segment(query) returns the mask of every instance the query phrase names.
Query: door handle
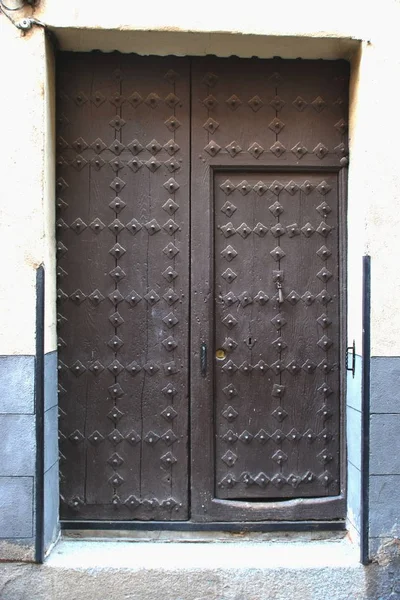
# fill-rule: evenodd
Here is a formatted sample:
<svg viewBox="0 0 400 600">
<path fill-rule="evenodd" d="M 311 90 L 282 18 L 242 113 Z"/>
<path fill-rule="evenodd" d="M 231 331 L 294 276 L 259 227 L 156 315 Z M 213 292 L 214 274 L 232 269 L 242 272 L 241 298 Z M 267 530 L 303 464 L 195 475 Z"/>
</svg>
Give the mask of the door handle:
<svg viewBox="0 0 400 600">
<path fill-rule="evenodd" d="M 207 372 L 207 346 L 205 342 L 202 342 L 200 348 L 200 364 L 201 372 L 202 376 L 206 376 Z"/>
</svg>

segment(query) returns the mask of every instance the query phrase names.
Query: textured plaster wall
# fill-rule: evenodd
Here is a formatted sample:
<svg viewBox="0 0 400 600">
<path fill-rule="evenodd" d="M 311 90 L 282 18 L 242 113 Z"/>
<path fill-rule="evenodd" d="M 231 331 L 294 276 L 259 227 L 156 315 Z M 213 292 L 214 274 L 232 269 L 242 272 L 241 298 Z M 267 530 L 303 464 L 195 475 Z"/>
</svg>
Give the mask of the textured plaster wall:
<svg viewBox="0 0 400 600">
<path fill-rule="evenodd" d="M 205 0 L 197 10 L 182 0 L 177 0 L 173 5 L 157 0 L 139 8 L 129 0 L 120 0 L 117 10 L 111 10 L 110 2 L 58 0 L 42 0 L 33 13 L 54 31 L 62 49 L 87 50 L 94 48 L 158 54 L 173 52 L 180 54 L 204 54 L 325 58 L 347 57 L 352 59 L 353 69 L 351 124 L 351 161 L 349 175 L 349 287 L 353 301 L 350 307 L 349 338 L 361 343 L 359 321 L 360 293 L 359 258 L 366 249 L 372 254 L 373 286 L 372 342 L 374 355 L 400 356 L 400 338 L 397 334 L 396 300 L 400 295 L 400 276 L 393 244 L 400 226 L 400 172 L 397 167 L 397 152 L 394 146 L 399 137 L 400 119 L 383 115 L 396 100 L 400 54 L 397 44 L 397 24 L 400 18 L 400 3 L 396 0 L 388 0 L 366 5 L 360 0 L 350 2 L 339 0 L 328 8 L 315 0 L 306 3 L 284 0 L 277 11 L 271 11 L 265 3 L 257 0 L 246 11 L 228 10 L 225 3 Z M 0 306 L 8 316 L 0 334 L 0 353 L 29 354 L 33 349 L 33 304 L 34 267 L 46 258 L 49 274 L 53 268 L 51 249 L 54 243 L 51 230 L 53 215 L 45 198 L 51 196 L 52 110 L 48 100 L 53 96 L 48 74 L 52 67 L 46 62 L 43 30 L 37 29 L 23 37 L 1 16 L 0 43 L 3 55 L 12 56 L 13 61 L 4 61 L 2 69 L 14 102 L 6 93 L 0 99 L 2 114 L 11 116 L 1 121 L 0 134 L 8 143 L 2 165 L 7 175 L 3 180 L 1 211 L 0 249 L 7 258 L 9 270 L 18 278 L 18 295 L 5 277 L 0 284 Z M 49 351 L 54 349 L 54 287 L 49 285 L 46 346 Z M 12 14 L 17 19 L 32 13 L 32 8 Z M 357 55 L 356 40 L 364 40 L 362 53 Z"/>
</svg>

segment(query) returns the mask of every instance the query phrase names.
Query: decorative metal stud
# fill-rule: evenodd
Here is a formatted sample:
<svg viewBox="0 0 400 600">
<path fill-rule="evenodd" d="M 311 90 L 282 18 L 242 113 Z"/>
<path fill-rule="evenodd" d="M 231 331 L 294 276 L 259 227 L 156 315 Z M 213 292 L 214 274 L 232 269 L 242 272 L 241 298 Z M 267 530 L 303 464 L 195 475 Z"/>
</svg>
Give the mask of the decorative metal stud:
<svg viewBox="0 0 400 600">
<path fill-rule="evenodd" d="M 317 344 L 322 350 L 326 351 L 330 350 L 329 349 L 333 344 L 332 340 L 328 337 L 325 335 L 321 337 L 321 338 L 317 343 Z"/>
<path fill-rule="evenodd" d="M 137 375 L 141 370 L 141 366 L 135 361 L 134 361 L 125 366 L 126 372 L 127 371 L 132 375 Z"/>
<path fill-rule="evenodd" d="M 329 443 L 333 438 L 332 434 L 328 431 L 329 430 L 325 428 L 318 434 L 318 438 L 324 443 Z"/>
<path fill-rule="evenodd" d="M 124 344 L 124 343 L 118 336 L 114 335 L 109 341 L 107 344 L 113 351 L 118 351 Z"/>
<path fill-rule="evenodd" d="M 96 306 L 100 304 L 105 298 L 98 289 L 96 289 L 88 296 L 89 300 Z"/>
<path fill-rule="evenodd" d="M 286 149 L 284 145 L 278 141 L 277 141 L 270 147 L 270 151 L 278 158 L 280 158 L 286 151 Z"/>
<path fill-rule="evenodd" d="M 170 429 L 162 435 L 161 438 L 167 446 L 170 446 L 175 443 L 178 438 L 177 437 L 175 433 Z"/>
<path fill-rule="evenodd" d="M 263 472 L 260 472 L 254 479 L 254 481 L 259 487 L 264 488 L 267 486 L 270 481 L 270 480 L 267 475 Z"/>
<path fill-rule="evenodd" d="M 286 325 L 287 322 L 282 313 L 278 313 L 272 320 L 271 318 L 271 322 L 277 330 L 281 329 L 282 328 Z"/>
<path fill-rule="evenodd" d="M 278 445 L 282 443 L 284 441 L 285 437 L 285 436 L 281 430 L 279 429 L 278 429 L 270 436 L 274 443 Z"/>
<path fill-rule="evenodd" d="M 287 295 L 286 300 L 291 304 L 295 306 L 300 299 L 300 296 L 293 290 Z"/>
<path fill-rule="evenodd" d="M 316 297 L 316 299 L 322 304 L 326 306 L 332 299 L 331 295 L 325 290 L 322 290 Z"/>
<path fill-rule="evenodd" d="M 259 144 L 255 142 L 248 148 L 248 151 L 254 158 L 258 159 L 264 151 L 264 148 Z"/>
<path fill-rule="evenodd" d="M 277 224 L 270 228 L 270 231 L 275 238 L 278 238 L 285 234 L 285 230 L 281 223 L 277 223 Z"/>
<path fill-rule="evenodd" d="M 221 278 L 222 276 L 228 283 L 232 283 L 237 276 L 236 273 L 233 272 L 232 269 L 228 268 L 221 274 Z"/>
<path fill-rule="evenodd" d="M 297 110 L 301 112 L 306 108 L 308 103 L 300 96 L 296 96 L 298 97 L 292 102 L 292 104 Z"/>
<path fill-rule="evenodd" d="M 96 91 L 92 96 L 92 100 L 93 104 L 98 107 L 105 102 L 106 98 L 105 97 L 100 91 Z"/>
<path fill-rule="evenodd" d="M 248 375 L 252 372 L 253 368 L 248 361 L 245 361 L 240 365 L 239 369 L 243 374 Z"/>
<path fill-rule="evenodd" d="M 244 444 L 248 444 L 252 441 L 253 437 L 253 435 L 249 432 L 246 430 L 245 430 L 240 434 L 238 439 Z"/>
<path fill-rule="evenodd" d="M 243 196 L 247 195 L 252 189 L 252 187 L 248 182 L 247 180 L 244 180 L 238 184 L 237 187 L 237 188 Z"/>
<path fill-rule="evenodd" d="M 229 329 L 231 329 L 236 326 L 238 322 L 237 319 L 230 314 L 228 314 L 222 319 L 222 323 Z"/>
<path fill-rule="evenodd" d="M 57 301 L 60 302 L 66 301 L 68 299 L 68 295 L 59 288 L 57 291 Z"/>
<path fill-rule="evenodd" d="M 132 154 L 136 155 L 140 153 L 143 149 L 143 147 L 141 143 L 136 139 L 134 139 L 127 147 L 131 152 Z"/>
<path fill-rule="evenodd" d="M 154 109 L 157 107 L 160 101 L 160 97 L 155 93 L 150 93 L 147 97 L 144 102 L 151 108 Z"/>
<path fill-rule="evenodd" d="M 162 207 L 168 214 L 172 215 L 178 210 L 179 206 L 174 200 L 170 198 L 164 203 Z"/>
<path fill-rule="evenodd" d="M 270 106 L 272 106 L 278 112 L 285 106 L 286 102 L 281 98 L 277 95 L 269 102 Z"/>
<path fill-rule="evenodd" d="M 119 313 L 120 312 L 116 312 L 109 316 L 109 320 L 114 327 L 116 328 L 120 326 L 124 323 L 124 319 L 122 317 Z"/>
<path fill-rule="evenodd" d="M 77 155 L 75 159 L 71 162 L 71 166 L 75 168 L 76 170 L 81 171 L 87 164 L 87 160 L 80 155 Z"/>
<path fill-rule="evenodd" d="M 326 103 L 321 96 L 316 97 L 314 100 L 310 103 L 317 112 L 322 112 L 326 106 Z"/>
<path fill-rule="evenodd" d="M 291 149 L 291 152 L 295 155 L 297 159 L 300 159 L 304 157 L 308 152 L 307 148 L 299 142 Z"/>
<path fill-rule="evenodd" d="M 138 293 L 133 290 L 125 297 L 125 300 L 133 307 L 137 305 L 142 299 L 142 298 Z"/>
<path fill-rule="evenodd" d="M 315 231 L 315 228 L 308 222 L 301 228 L 302 234 L 303 232 L 304 236 L 308 238 L 312 236 L 312 235 Z"/>
<path fill-rule="evenodd" d="M 278 261 L 282 259 L 286 256 L 286 254 L 281 248 L 277 246 L 270 252 L 270 254 L 275 261 Z"/>
<path fill-rule="evenodd" d="M 120 466 L 124 463 L 124 461 L 121 456 L 117 453 L 116 452 L 112 454 L 106 462 L 114 468 L 116 468 Z"/>
<path fill-rule="evenodd" d="M 249 108 L 250 107 L 254 112 L 258 112 L 261 109 L 264 104 L 260 97 L 257 95 L 253 97 L 248 101 Z"/>
<path fill-rule="evenodd" d="M 238 369 L 238 368 L 233 361 L 229 360 L 222 366 L 222 370 L 226 373 L 230 375 L 233 375 Z"/>
<path fill-rule="evenodd" d="M 263 445 L 268 441 L 270 437 L 264 429 L 260 429 L 256 435 L 254 437 L 259 443 Z"/>
<path fill-rule="evenodd" d="M 291 473 L 287 479 L 287 483 L 293 487 L 293 488 L 297 488 L 301 481 L 300 477 L 297 476 Z"/>
<path fill-rule="evenodd" d="M 167 351 L 170 352 L 174 350 L 178 345 L 177 343 L 172 336 L 169 336 L 169 337 L 163 340 L 162 343 L 162 344 Z"/>
<path fill-rule="evenodd" d="M 233 421 L 237 418 L 238 414 L 238 413 L 232 406 L 228 406 L 222 413 L 222 415 L 228 422 L 232 422 Z"/>
<path fill-rule="evenodd" d="M 272 347 L 278 352 L 280 352 L 286 349 L 287 347 L 287 345 L 283 338 L 279 337 L 271 343 Z"/>
<path fill-rule="evenodd" d="M 118 214 L 125 208 L 126 204 L 122 199 L 117 196 L 109 203 L 109 206 L 114 212 Z"/>
<path fill-rule="evenodd" d="M 323 464 L 327 464 L 327 463 L 332 461 L 333 460 L 333 456 L 325 449 L 317 455 L 317 459 Z"/>
<path fill-rule="evenodd" d="M 160 297 L 152 288 L 144 297 L 144 298 L 150 306 L 152 306 L 156 304 L 160 299 Z"/>
<path fill-rule="evenodd" d="M 332 229 L 332 227 L 331 227 L 323 221 L 322 221 L 318 227 L 316 231 L 322 236 L 326 238 L 328 236 Z"/>
<path fill-rule="evenodd" d="M 70 296 L 70 300 L 75 304 L 79 306 L 86 298 L 86 296 L 80 289 L 76 289 Z"/>
<path fill-rule="evenodd" d="M 56 250 L 57 248 L 57 256 L 60 258 L 65 255 L 68 250 L 68 249 L 62 242 L 58 242 L 57 245 Z"/>
<path fill-rule="evenodd" d="M 211 94 L 210 93 L 202 102 L 202 103 L 207 109 L 211 110 L 217 106 L 218 104 L 218 102 L 216 98 Z"/>
<path fill-rule="evenodd" d="M 333 126 L 343 135 L 347 130 L 347 126 L 346 122 L 342 119 L 341 119 Z"/>
<path fill-rule="evenodd" d="M 319 387 L 318 387 L 317 391 L 325 397 L 327 397 L 333 393 L 333 392 L 329 385 L 325 383 L 324 383 Z"/>
<path fill-rule="evenodd" d="M 269 368 L 269 365 L 262 360 L 260 360 L 255 366 L 254 364 L 254 369 L 259 371 L 261 374 L 265 374 Z"/>
<path fill-rule="evenodd" d="M 233 430 L 228 430 L 228 432 L 221 438 L 227 443 L 232 443 L 236 442 L 238 438 L 237 434 L 232 431 Z"/>
<path fill-rule="evenodd" d="M 159 435 L 152 431 L 151 431 L 147 433 L 148 434 L 144 437 L 144 441 L 150 446 L 153 446 L 159 441 L 160 437 Z"/>
<path fill-rule="evenodd" d="M 139 159 L 135 157 L 127 163 L 128 167 L 134 172 L 136 172 L 141 168 L 143 164 Z"/>
<path fill-rule="evenodd" d="M 228 179 L 225 181 L 219 186 L 222 191 L 227 195 L 229 195 L 235 190 L 236 186 Z"/>
<path fill-rule="evenodd" d="M 243 308 L 244 307 L 252 303 L 254 301 L 249 293 L 250 292 L 244 291 L 238 297 L 239 301 Z"/>
<path fill-rule="evenodd" d="M 314 302 L 315 298 L 309 291 L 306 291 L 301 297 L 302 301 L 308 306 L 309 306 Z"/>
<path fill-rule="evenodd" d="M 279 466 L 288 460 L 288 456 L 281 450 L 277 450 L 271 457 Z"/>
<path fill-rule="evenodd" d="M 166 421 L 171 422 L 176 418 L 178 414 L 175 409 L 171 406 L 167 406 L 161 413 L 161 415 Z"/>
<path fill-rule="evenodd" d="M 163 253 L 170 258 L 174 258 L 179 252 L 179 249 L 171 242 L 163 249 Z"/>
<path fill-rule="evenodd" d="M 104 437 L 99 431 L 95 430 L 92 434 L 87 437 L 89 438 L 87 438 L 90 443 L 95 446 L 99 445 L 104 439 Z"/>
<path fill-rule="evenodd" d="M 242 150 L 241 146 L 235 141 L 233 141 L 224 148 L 228 151 L 228 152 L 232 158 L 236 157 Z"/>
<path fill-rule="evenodd" d="M 228 306 L 230 306 L 236 302 L 237 302 L 237 298 L 230 290 L 230 292 L 226 294 L 223 296 L 222 297 L 223 302 Z"/>
<path fill-rule="evenodd" d="M 172 139 L 170 140 L 164 144 L 164 148 L 167 152 L 169 154 L 172 156 L 173 155 L 180 150 L 180 146 Z"/>
<path fill-rule="evenodd" d="M 163 187 L 169 191 L 171 193 L 173 193 L 177 191 L 180 187 L 180 185 L 176 182 L 174 178 L 171 177 L 170 179 L 163 184 Z"/>
<path fill-rule="evenodd" d="M 278 196 L 284 188 L 283 184 L 276 180 L 272 182 L 272 183 L 269 187 L 270 191 L 274 193 L 274 194 Z"/>
<path fill-rule="evenodd" d="M 143 101 L 143 99 L 139 93 L 135 91 L 136 92 L 133 92 L 131 96 L 127 99 L 129 103 L 134 107 L 132 108 L 137 108 Z"/>
<path fill-rule="evenodd" d="M 169 117 L 164 123 L 171 132 L 173 132 L 177 130 L 181 125 L 181 124 L 178 119 L 174 116 Z"/>
<path fill-rule="evenodd" d="M 333 370 L 337 367 L 337 365 L 331 364 L 325 359 L 318 364 L 318 368 L 324 372 L 326 374 Z"/>
<path fill-rule="evenodd" d="M 170 266 L 169 265 L 162 273 L 163 276 L 167 281 L 172 282 L 178 275 L 178 273 Z"/>
<path fill-rule="evenodd" d="M 169 235 L 173 235 L 179 228 L 178 224 L 172 219 L 169 219 L 162 227 Z"/>
<path fill-rule="evenodd" d="M 82 363 L 81 361 L 77 360 L 71 365 L 70 370 L 76 377 L 80 377 L 87 369 L 86 368 Z"/>
<path fill-rule="evenodd" d="M 219 123 L 210 117 L 203 125 L 203 128 L 212 134 L 218 129 L 219 125 Z"/>
<path fill-rule="evenodd" d="M 274 384 L 271 392 L 271 395 L 274 397 L 280 398 L 284 396 L 286 389 L 286 385 Z"/>
<path fill-rule="evenodd" d="M 324 405 L 317 411 L 317 413 L 324 421 L 330 419 L 332 416 L 332 411 L 328 408 L 326 404 L 322 404 Z"/>
<path fill-rule="evenodd" d="M 90 365 L 89 370 L 90 371 L 95 375 L 97 376 L 98 375 L 104 370 L 104 366 L 99 362 L 101 361 L 96 360 L 95 362 Z"/>
<path fill-rule="evenodd" d="M 268 126 L 274 133 L 278 134 L 282 131 L 285 126 L 285 125 L 278 117 L 274 118 Z"/>
<path fill-rule="evenodd" d="M 267 233 L 268 232 L 268 228 L 264 225 L 262 223 L 258 222 L 256 226 L 254 227 L 253 232 L 260 237 L 264 237 Z"/>
<path fill-rule="evenodd" d="M 121 433 L 118 429 L 115 429 L 107 436 L 110 442 L 115 446 L 122 442 L 124 438 Z"/>
<path fill-rule="evenodd" d="M 233 397 L 237 396 L 238 393 L 236 388 L 235 387 L 231 382 L 229 385 L 225 386 L 222 390 L 225 395 L 229 398 L 233 398 Z"/>
<path fill-rule="evenodd" d="M 213 157 L 216 156 L 221 149 L 221 145 L 220 147 L 215 141 L 211 140 L 204 148 L 204 152 L 205 150 L 209 155 Z"/>
<path fill-rule="evenodd" d="M 161 390 L 162 392 L 167 398 L 172 399 L 177 393 L 177 391 L 171 383 L 169 383 Z"/>
<path fill-rule="evenodd" d="M 229 474 L 230 475 L 225 476 L 219 483 L 219 487 L 224 488 L 224 487 L 231 488 L 235 486 L 236 485 L 236 481 L 233 476 Z"/>
<path fill-rule="evenodd" d="M 324 267 L 317 273 L 317 277 L 322 281 L 325 283 L 332 277 L 332 273 L 325 267 Z"/>
<path fill-rule="evenodd" d="M 227 337 L 222 345 L 222 348 L 228 352 L 231 352 L 236 349 L 238 345 L 236 341 L 229 337 Z"/>
<path fill-rule="evenodd" d="M 161 456 L 160 461 L 167 467 L 172 467 L 177 461 L 176 457 L 170 452 L 167 452 L 167 453 Z"/>
<path fill-rule="evenodd" d="M 228 245 L 225 249 L 221 251 L 221 255 L 228 261 L 230 262 L 231 261 L 237 256 L 237 252 L 232 246 Z"/>
<path fill-rule="evenodd" d="M 288 434 L 286 436 L 289 441 L 294 442 L 299 442 L 302 436 L 301 435 L 295 428 L 292 428 Z"/>
<path fill-rule="evenodd" d="M 167 95 L 165 99 L 165 104 L 168 106 L 172 109 L 176 107 L 176 105 L 180 103 L 180 100 L 175 94 L 171 93 Z"/>
<path fill-rule="evenodd" d="M 302 482 L 304 483 L 308 483 L 308 484 L 314 481 L 315 479 L 315 475 L 310 471 L 308 471 L 302 478 Z"/>
<path fill-rule="evenodd" d="M 268 188 L 266 184 L 263 183 L 265 182 L 260 181 L 255 185 L 253 186 L 253 190 L 260 196 L 264 195 L 267 192 Z"/>
<path fill-rule="evenodd" d="M 220 228 L 225 237 L 230 237 L 230 236 L 235 234 L 236 232 L 236 230 L 232 224 L 233 223 L 227 223 L 226 225 L 222 225 Z"/>
<path fill-rule="evenodd" d="M 322 159 L 327 155 L 329 151 L 328 148 L 321 143 L 320 143 L 314 148 L 313 152 L 318 158 Z"/>
<path fill-rule="evenodd" d="M 124 298 L 120 292 L 119 290 L 115 290 L 109 294 L 108 293 L 108 297 L 111 302 L 114 306 L 117 306 L 120 302 L 124 300 Z"/>
<path fill-rule="evenodd" d="M 295 360 L 293 360 L 286 366 L 286 370 L 291 374 L 293 375 L 297 375 L 300 370 L 300 367 Z"/>
<path fill-rule="evenodd" d="M 330 318 L 324 313 L 317 319 L 317 323 L 324 329 L 325 329 L 330 326 L 332 322 Z"/>
<path fill-rule="evenodd" d="M 229 217 L 231 217 L 237 209 L 237 207 L 232 203 L 228 200 L 224 203 L 224 204 L 221 209 L 221 211 Z"/>
<path fill-rule="evenodd" d="M 124 278 L 126 277 L 126 273 L 120 268 L 122 267 L 117 266 L 116 268 L 109 272 L 110 277 L 112 277 L 116 283 L 120 281 Z"/>
<path fill-rule="evenodd" d="M 165 294 L 163 296 L 164 300 L 166 301 L 169 306 L 171 306 L 180 298 L 172 288 L 169 288 Z"/>
<path fill-rule="evenodd" d="M 78 430 L 80 429 L 75 429 L 68 437 L 69 440 L 75 444 L 80 444 L 85 438 L 85 436 Z"/>
<path fill-rule="evenodd" d="M 325 486 L 323 487 L 328 487 L 334 480 L 332 476 L 328 471 L 324 471 L 318 478 L 318 480 Z"/>
<path fill-rule="evenodd" d="M 161 228 L 155 219 L 152 219 L 152 220 L 145 224 L 144 226 L 146 229 L 149 235 L 153 235 L 161 230 Z"/>
<path fill-rule="evenodd" d="M 271 479 L 271 483 L 276 487 L 279 489 L 283 487 L 285 485 L 286 481 L 285 477 L 280 474 L 279 475 L 277 474 Z"/>
<path fill-rule="evenodd" d="M 145 166 L 152 172 L 154 173 L 161 165 L 162 164 L 153 157 L 149 160 L 144 162 Z"/>
<path fill-rule="evenodd" d="M 278 360 L 276 361 L 270 365 L 270 369 L 276 374 L 274 375 L 278 375 L 281 373 L 285 370 L 285 367 L 282 361 Z"/>
<path fill-rule="evenodd" d="M 157 364 L 152 361 L 150 361 L 144 365 L 143 368 L 145 370 L 148 375 L 152 376 L 156 374 L 159 370 L 160 368 Z"/>
<path fill-rule="evenodd" d="M 348 151 L 343 143 L 340 143 L 340 144 L 333 148 L 336 155 L 340 158 L 345 157 L 348 153 Z"/>
<path fill-rule="evenodd" d="M 316 366 L 311 360 L 307 359 L 305 363 L 302 365 L 302 369 L 308 374 L 311 374 L 315 372 Z"/>
<path fill-rule="evenodd" d="M 252 232 L 252 228 L 245 223 L 242 223 L 236 230 L 237 234 L 238 232 L 245 240 Z"/>
<path fill-rule="evenodd" d="M 242 102 L 238 96 L 234 95 L 230 96 L 226 101 L 226 103 L 231 110 L 237 110 L 242 103 Z"/>
<path fill-rule="evenodd" d="M 254 298 L 255 301 L 262 305 L 262 306 L 268 302 L 269 298 L 269 297 L 265 292 L 261 291 L 260 290 Z"/>
<path fill-rule="evenodd" d="M 119 116 L 115 116 L 109 123 L 110 126 L 117 131 L 120 131 L 122 128 L 126 123 L 126 121 Z"/>
<path fill-rule="evenodd" d="M 299 189 L 299 187 L 292 179 L 285 187 L 285 189 L 289 194 L 293 196 Z"/>
<path fill-rule="evenodd" d="M 164 366 L 163 365 L 165 375 L 170 376 L 174 375 L 174 374 L 178 373 L 178 369 L 174 361 L 170 361 L 172 362 L 165 363 Z"/>
</svg>

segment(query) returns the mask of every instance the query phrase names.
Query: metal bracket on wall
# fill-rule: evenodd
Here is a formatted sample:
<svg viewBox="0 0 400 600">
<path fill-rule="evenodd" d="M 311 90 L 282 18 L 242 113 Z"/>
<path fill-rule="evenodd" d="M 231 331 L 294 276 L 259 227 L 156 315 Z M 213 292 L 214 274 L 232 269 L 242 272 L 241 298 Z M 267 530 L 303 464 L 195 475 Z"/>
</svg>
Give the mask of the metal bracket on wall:
<svg viewBox="0 0 400 600">
<path fill-rule="evenodd" d="M 346 349 L 346 369 L 347 371 L 351 371 L 352 373 L 353 378 L 355 377 L 356 357 L 356 353 L 355 340 L 353 340 L 353 342 L 352 346 L 348 346 Z M 351 354 L 350 356 L 348 355 Z"/>
</svg>

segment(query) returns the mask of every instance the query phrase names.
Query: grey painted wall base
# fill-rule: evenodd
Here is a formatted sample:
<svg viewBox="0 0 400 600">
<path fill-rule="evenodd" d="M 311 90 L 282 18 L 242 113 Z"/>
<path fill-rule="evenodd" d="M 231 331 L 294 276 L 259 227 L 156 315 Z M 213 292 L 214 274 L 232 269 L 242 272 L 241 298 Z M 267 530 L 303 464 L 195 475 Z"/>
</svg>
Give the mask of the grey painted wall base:
<svg viewBox="0 0 400 600">
<path fill-rule="evenodd" d="M 371 556 L 377 558 L 400 552 L 400 357 L 371 357 L 371 422 L 370 469 L 370 509 L 369 532 L 371 543 Z"/>
</svg>

